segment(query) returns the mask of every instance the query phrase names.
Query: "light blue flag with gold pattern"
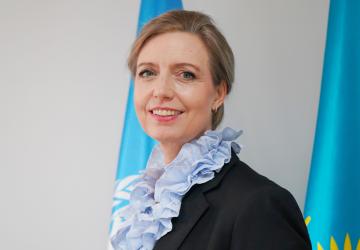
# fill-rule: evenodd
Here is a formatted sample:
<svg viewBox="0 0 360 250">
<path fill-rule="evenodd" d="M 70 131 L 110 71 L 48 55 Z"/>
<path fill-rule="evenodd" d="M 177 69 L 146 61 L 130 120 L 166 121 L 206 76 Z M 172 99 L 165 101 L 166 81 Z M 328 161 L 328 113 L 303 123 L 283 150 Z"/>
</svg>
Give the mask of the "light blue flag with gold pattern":
<svg viewBox="0 0 360 250">
<path fill-rule="evenodd" d="M 360 0 L 330 0 L 330 7 L 322 83 L 315 139 L 305 207 L 305 218 L 311 238 L 313 249 L 322 250 L 360 250 Z"/>
<path fill-rule="evenodd" d="M 114 234 L 117 230 L 117 225 L 119 225 L 120 221 L 121 208 L 128 204 L 130 190 L 132 190 L 133 184 L 139 174 L 139 170 L 145 169 L 148 157 L 155 143 L 156 142 L 146 135 L 140 125 L 136 116 L 133 101 L 133 79 L 130 83 L 127 103 L 122 134 L 116 179 L 113 201 L 112 218 L 110 226 L 110 236 Z M 138 21 L 137 34 L 141 31 L 142 27 L 150 20 L 155 17 L 170 10 L 183 8 L 181 0 L 142 0 L 140 6 L 140 12 Z M 112 249 L 111 243 L 108 249 Z"/>
</svg>

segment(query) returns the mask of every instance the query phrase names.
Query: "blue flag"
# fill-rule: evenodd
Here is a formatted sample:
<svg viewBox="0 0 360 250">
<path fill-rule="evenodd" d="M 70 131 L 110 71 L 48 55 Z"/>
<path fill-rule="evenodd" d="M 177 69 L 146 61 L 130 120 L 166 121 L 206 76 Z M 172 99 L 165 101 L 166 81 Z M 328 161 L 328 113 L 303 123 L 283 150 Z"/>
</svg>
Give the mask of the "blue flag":
<svg viewBox="0 0 360 250">
<path fill-rule="evenodd" d="M 130 84 L 122 134 L 116 179 L 114 195 L 113 200 L 112 219 L 110 226 L 110 235 L 116 232 L 116 227 L 121 221 L 120 215 L 122 207 L 128 204 L 129 197 L 129 193 L 132 189 L 132 184 L 139 174 L 139 171 L 144 169 L 146 166 L 147 160 L 155 143 L 155 141 L 146 135 L 140 125 L 136 116 L 133 100 L 133 80 L 131 80 Z M 142 27 L 150 20 L 157 16 L 170 10 L 183 8 L 181 0 L 141 0 L 140 12 L 138 21 L 137 34 L 141 31 Z"/>
<path fill-rule="evenodd" d="M 329 249 L 360 250 L 360 0 L 330 0 L 330 7 L 324 65 L 317 124 L 305 208 L 305 216 L 313 247 L 318 250 Z"/>
</svg>

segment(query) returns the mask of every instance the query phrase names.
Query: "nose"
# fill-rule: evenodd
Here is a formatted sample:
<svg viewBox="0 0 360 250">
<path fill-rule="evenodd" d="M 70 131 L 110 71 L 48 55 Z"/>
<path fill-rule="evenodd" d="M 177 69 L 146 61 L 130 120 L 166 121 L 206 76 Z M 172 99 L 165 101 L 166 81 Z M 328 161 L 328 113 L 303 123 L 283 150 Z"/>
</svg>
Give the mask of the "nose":
<svg viewBox="0 0 360 250">
<path fill-rule="evenodd" d="M 153 94 L 153 96 L 158 98 L 161 99 L 172 99 L 174 95 L 173 85 L 171 77 L 167 75 L 164 75 L 160 76 L 154 85 Z"/>
</svg>

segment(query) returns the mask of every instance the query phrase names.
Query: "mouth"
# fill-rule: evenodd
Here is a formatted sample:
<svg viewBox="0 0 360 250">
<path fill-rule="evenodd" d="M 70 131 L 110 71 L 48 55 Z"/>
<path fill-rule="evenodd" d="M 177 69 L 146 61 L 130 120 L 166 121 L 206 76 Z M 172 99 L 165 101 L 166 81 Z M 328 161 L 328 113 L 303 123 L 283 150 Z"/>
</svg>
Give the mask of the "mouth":
<svg viewBox="0 0 360 250">
<path fill-rule="evenodd" d="M 169 121 L 175 120 L 179 116 L 183 113 L 185 112 L 183 111 L 172 109 L 163 109 L 155 108 L 149 111 L 149 112 L 152 116 L 154 118 L 158 121 L 164 122 Z"/>
</svg>

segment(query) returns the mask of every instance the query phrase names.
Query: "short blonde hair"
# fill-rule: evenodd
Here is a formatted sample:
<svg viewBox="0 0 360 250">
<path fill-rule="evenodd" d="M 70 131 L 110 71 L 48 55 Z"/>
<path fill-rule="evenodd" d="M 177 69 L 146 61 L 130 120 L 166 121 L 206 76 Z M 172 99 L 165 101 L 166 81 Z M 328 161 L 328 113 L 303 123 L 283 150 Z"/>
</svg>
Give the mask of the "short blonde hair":
<svg viewBox="0 0 360 250">
<path fill-rule="evenodd" d="M 145 43 L 155 36 L 166 33 L 178 31 L 187 32 L 197 35 L 201 39 L 208 51 L 210 71 L 212 75 L 213 85 L 218 86 L 223 82 L 226 84 L 227 94 L 230 93 L 234 79 L 234 55 L 226 39 L 215 25 L 211 17 L 200 12 L 183 10 L 175 10 L 163 14 L 153 19 L 144 26 L 137 38 L 134 42 L 128 58 L 128 66 L 133 77 L 135 78 L 137 61 L 139 54 Z M 224 103 L 218 109 L 212 112 L 212 129 L 216 129 L 222 120 L 224 113 Z"/>
</svg>

